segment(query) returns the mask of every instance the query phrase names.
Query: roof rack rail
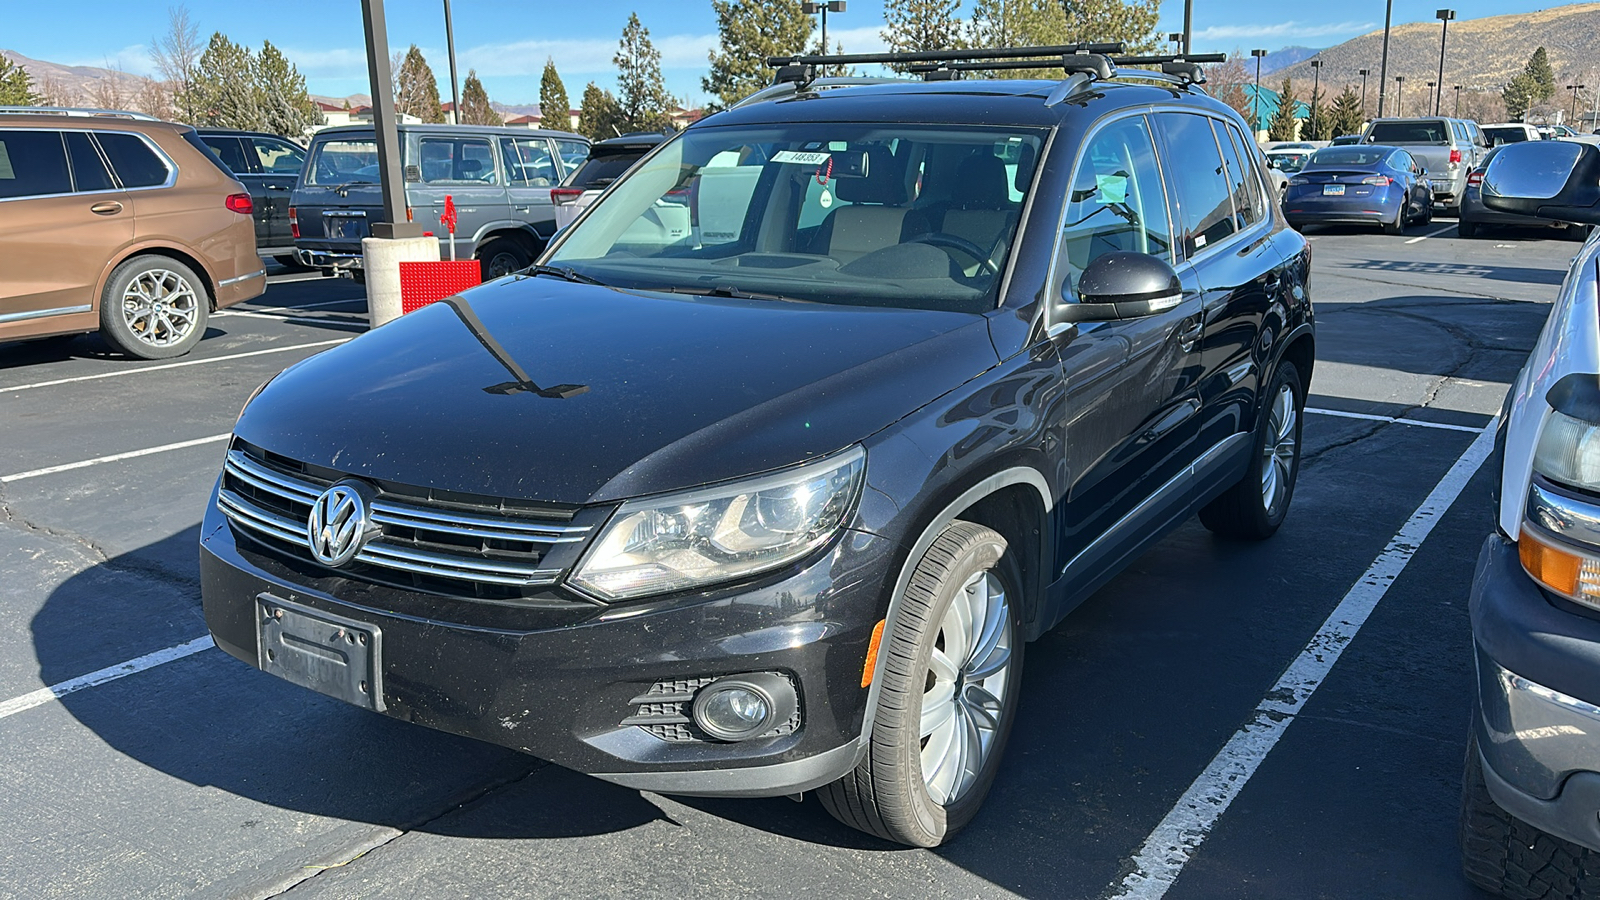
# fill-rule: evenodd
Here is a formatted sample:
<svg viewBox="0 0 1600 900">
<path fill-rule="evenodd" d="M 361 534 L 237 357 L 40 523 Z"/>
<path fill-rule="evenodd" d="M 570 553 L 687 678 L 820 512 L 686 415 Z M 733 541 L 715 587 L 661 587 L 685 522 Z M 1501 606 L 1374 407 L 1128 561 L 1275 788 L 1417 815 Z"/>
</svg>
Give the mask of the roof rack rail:
<svg viewBox="0 0 1600 900">
<path fill-rule="evenodd" d="M 148 121 L 160 121 L 156 117 L 132 111 L 93 108 L 59 107 L 6 106 L 0 106 L 0 114 L 26 114 L 80 117 L 113 118 Z"/>
<path fill-rule="evenodd" d="M 1061 67 L 1069 73 L 1092 70 L 1099 76 L 1098 67 L 1084 57 L 1100 56 L 1096 54 L 1078 54 L 1048 59 L 1008 59 L 991 62 L 973 61 L 915 63 L 908 66 L 908 71 L 923 75 L 926 80 L 953 80 L 959 72 L 974 71 L 1011 70 Z M 1160 65 L 1162 74 L 1172 77 L 1168 80 L 1199 84 L 1206 80 L 1198 64 L 1226 62 L 1226 54 L 1194 54 L 1186 56 L 1101 56 L 1114 66 Z M 1153 75 L 1158 73 L 1141 70 L 1127 71 L 1115 70 L 1102 78 L 1124 76 Z"/>
<path fill-rule="evenodd" d="M 778 69 L 793 66 L 855 65 L 860 64 L 897 64 L 1019 59 L 1033 57 L 1060 57 L 1071 54 L 1119 54 L 1125 51 L 1124 42 L 1082 42 L 1077 44 L 1013 48 L 976 48 L 961 50 L 933 50 L 831 55 L 805 55 L 770 57 L 767 61 L 768 67 Z"/>
<path fill-rule="evenodd" d="M 902 78 L 882 77 L 839 76 L 817 78 L 804 82 L 793 80 L 779 81 L 736 102 L 727 108 L 732 109 L 797 93 L 803 90 L 813 90 L 827 88 L 884 84 L 904 84 L 907 80 Z"/>
</svg>

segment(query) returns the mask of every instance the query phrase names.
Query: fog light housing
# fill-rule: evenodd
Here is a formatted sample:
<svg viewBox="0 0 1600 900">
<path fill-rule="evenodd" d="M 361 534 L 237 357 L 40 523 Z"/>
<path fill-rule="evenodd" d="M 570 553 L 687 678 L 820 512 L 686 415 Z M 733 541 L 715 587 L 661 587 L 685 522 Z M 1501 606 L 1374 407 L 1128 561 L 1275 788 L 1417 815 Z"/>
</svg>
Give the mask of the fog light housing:
<svg viewBox="0 0 1600 900">
<path fill-rule="evenodd" d="M 765 734 L 791 718 L 797 709 L 797 698 L 793 687 L 787 679 L 775 673 L 759 673 L 722 678 L 704 687 L 696 695 L 691 709 L 695 724 L 711 738 L 732 742 L 747 740 Z"/>
</svg>

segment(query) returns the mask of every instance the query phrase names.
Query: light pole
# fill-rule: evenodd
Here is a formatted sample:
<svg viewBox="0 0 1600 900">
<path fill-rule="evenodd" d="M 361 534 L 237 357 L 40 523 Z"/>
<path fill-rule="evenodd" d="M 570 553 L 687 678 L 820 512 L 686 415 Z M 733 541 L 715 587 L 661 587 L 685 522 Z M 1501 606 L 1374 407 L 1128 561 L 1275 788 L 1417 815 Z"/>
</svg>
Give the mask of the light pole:
<svg viewBox="0 0 1600 900">
<path fill-rule="evenodd" d="M 453 25 L 450 0 L 443 0 L 449 68 L 450 72 L 452 104 L 453 111 L 452 120 L 454 124 L 462 124 L 461 119 L 460 99 L 458 86 L 455 48 L 453 40 Z"/>
<path fill-rule="evenodd" d="M 827 34 L 827 20 L 829 12 L 842 13 L 846 11 L 846 0 L 815 0 L 803 0 L 802 5 L 802 12 L 808 15 L 821 13 L 821 55 L 827 55 L 828 51 Z"/>
<path fill-rule="evenodd" d="M 1444 71 L 1448 22 L 1456 18 L 1456 12 L 1452 9 L 1438 9 L 1435 16 L 1441 21 L 1441 44 L 1438 81 L 1439 89 L 1435 99 L 1434 115 L 1439 115 L 1444 81 L 1443 76 Z"/>
<path fill-rule="evenodd" d="M 1367 82 L 1370 70 L 1364 68 L 1358 70 L 1362 80 L 1362 91 L 1361 110 L 1364 122 L 1367 117 Z"/>
<path fill-rule="evenodd" d="M 1575 124 L 1576 122 L 1576 108 L 1578 92 L 1586 88 L 1585 84 L 1570 84 L 1566 86 L 1568 90 L 1572 92 L 1572 99 L 1570 117 Z"/>
<path fill-rule="evenodd" d="M 1386 0 L 1386 9 L 1385 24 L 1379 75 L 1379 84 L 1378 117 L 1383 117 L 1385 110 L 1385 105 L 1387 70 L 1392 19 L 1392 12 L 1393 0 Z"/>
<path fill-rule="evenodd" d="M 1316 135 L 1311 140 L 1322 140 L 1320 116 L 1319 114 L 1320 100 L 1319 94 L 1321 59 L 1313 59 L 1309 62 L 1314 74 L 1314 85 L 1310 109 L 1308 110 L 1312 134 Z"/>
<path fill-rule="evenodd" d="M 1259 95 L 1260 91 L 1261 61 L 1268 51 L 1264 49 L 1251 49 L 1251 54 L 1256 60 L 1255 90 L 1253 96 L 1253 119 L 1252 126 L 1255 131 L 1259 132 L 1261 128 Z"/>
<path fill-rule="evenodd" d="M 1173 44 L 1176 52 L 1180 55 L 1184 55 L 1183 41 L 1184 34 L 1176 32 L 1168 34 L 1168 41 Z"/>
<path fill-rule="evenodd" d="M 1395 80 L 1397 84 L 1396 101 L 1396 117 L 1403 117 L 1403 85 L 1405 80 L 1405 76 L 1396 76 Z"/>
<path fill-rule="evenodd" d="M 1453 87 L 1455 94 L 1455 101 L 1453 117 L 1458 118 L 1460 117 L 1460 93 L 1462 89 L 1462 85 L 1454 85 Z"/>
</svg>

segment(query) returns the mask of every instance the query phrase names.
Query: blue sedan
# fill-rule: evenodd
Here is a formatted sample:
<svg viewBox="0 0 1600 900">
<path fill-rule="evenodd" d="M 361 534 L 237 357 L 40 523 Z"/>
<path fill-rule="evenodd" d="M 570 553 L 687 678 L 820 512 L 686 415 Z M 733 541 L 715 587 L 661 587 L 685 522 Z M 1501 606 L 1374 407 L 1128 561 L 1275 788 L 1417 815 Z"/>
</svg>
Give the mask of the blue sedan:
<svg viewBox="0 0 1600 900">
<path fill-rule="evenodd" d="M 1363 223 L 1380 224 L 1387 234 L 1402 234 L 1409 223 L 1432 221 L 1432 187 L 1426 172 L 1404 148 L 1383 145 L 1333 146 L 1318 150 L 1302 170 L 1289 180 L 1283 203 L 1284 214 L 1293 228 L 1302 229 L 1308 225 Z"/>
</svg>

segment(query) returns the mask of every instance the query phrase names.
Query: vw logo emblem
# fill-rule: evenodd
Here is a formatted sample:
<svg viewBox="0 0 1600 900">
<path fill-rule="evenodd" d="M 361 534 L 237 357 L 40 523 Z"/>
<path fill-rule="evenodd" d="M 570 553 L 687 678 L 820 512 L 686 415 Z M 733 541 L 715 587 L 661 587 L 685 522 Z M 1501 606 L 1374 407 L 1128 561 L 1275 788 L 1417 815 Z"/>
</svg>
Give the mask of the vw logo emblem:
<svg viewBox="0 0 1600 900">
<path fill-rule="evenodd" d="M 338 483 L 322 493 L 313 504 L 307 523 L 307 534 L 311 551 L 316 560 L 326 565 L 336 567 L 344 565 L 353 559 L 365 544 L 375 529 L 369 518 L 367 500 L 356 484 Z"/>
</svg>

